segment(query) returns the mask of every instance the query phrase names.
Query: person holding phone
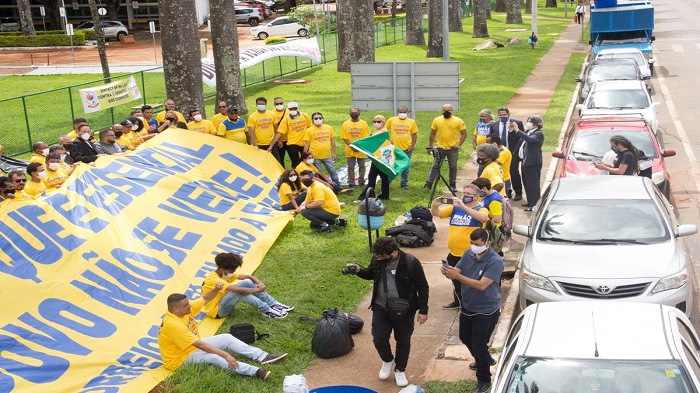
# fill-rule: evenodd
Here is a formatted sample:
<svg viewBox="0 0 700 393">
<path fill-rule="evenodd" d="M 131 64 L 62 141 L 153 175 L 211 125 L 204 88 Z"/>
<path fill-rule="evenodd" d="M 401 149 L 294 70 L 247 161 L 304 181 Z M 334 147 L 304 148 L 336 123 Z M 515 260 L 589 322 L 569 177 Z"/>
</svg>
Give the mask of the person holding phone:
<svg viewBox="0 0 700 393">
<path fill-rule="evenodd" d="M 469 184 L 463 188 L 462 194 L 461 198 L 453 198 L 450 203 L 447 203 L 449 198 L 437 198 L 432 202 L 431 211 L 434 217 L 445 218 L 450 218 L 448 234 L 448 246 L 449 252 L 446 259 L 449 266 L 455 266 L 467 249 L 469 244 L 466 240 L 471 233 L 475 230 L 483 227 L 488 219 L 488 211 L 479 201 L 479 188 L 473 184 Z M 461 290 L 459 281 L 453 280 L 454 289 L 452 302 L 441 306 L 446 309 L 459 309 L 461 301 Z"/>
</svg>

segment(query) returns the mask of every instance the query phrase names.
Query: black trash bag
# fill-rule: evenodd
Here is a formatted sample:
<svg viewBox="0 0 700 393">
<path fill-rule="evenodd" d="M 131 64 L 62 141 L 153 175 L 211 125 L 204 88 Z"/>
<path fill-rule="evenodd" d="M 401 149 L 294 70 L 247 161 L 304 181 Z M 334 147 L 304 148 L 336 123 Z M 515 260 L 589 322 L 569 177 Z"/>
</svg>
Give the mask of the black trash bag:
<svg viewBox="0 0 700 393">
<path fill-rule="evenodd" d="M 313 335 L 311 345 L 313 353 L 323 359 L 329 359 L 341 356 L 350 352 L 354 346 L 354 342 L 350 334 L 348 320 L 344 312 L 339 311 L 335 308 L 324 310 L 323 316 L 316 327 Z"/>
<path fill-rule="evenodd" d="M 358 214 L 371 216 L 375 217 L 384 216 L 386 213 L 386 207 L 380 199 L 376 198 L 368 198 L 367 201 L 362 201 L 359 206 L 358 210 Z"/>
<path fill-rule="evenodd" d="M 8 173 L 14 169 L 19 169 L 26 170 L 26 168 L 29 164 L 29 161 L 17 159 L 10 157 L 1 156 L 0 159 L 0 168 L 3 172 Z"/>
<path fill-rule="evenodd" d="M 347 320 L 348 318 L 349 333 L 352 335 L 359 333 L 362 329 L 364 325 L 364 321 L 359 317 L 353 314 L 349 313 L 345 313 Z"/>
</svg>

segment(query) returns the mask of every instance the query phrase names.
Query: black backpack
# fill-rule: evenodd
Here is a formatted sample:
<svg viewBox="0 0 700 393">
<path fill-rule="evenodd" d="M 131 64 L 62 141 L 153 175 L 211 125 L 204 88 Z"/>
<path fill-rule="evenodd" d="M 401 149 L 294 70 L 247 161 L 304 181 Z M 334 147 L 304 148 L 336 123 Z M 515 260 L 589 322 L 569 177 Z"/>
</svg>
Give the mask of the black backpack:
<svg viewBox="0 0 700 393">
<path fill-rule="evenodd" d="M 395 237 L 397 241 L 401 246 L 414 248 L 427 246 L 431 245 L 434 241 L 433 237 L 436 231 L 435 225 L 432 221 L 427 221 L 420 219 L 412 219 L 401 225 L 385 229 L 385 234 L 388 236 Z"/>
<path fill-rule="evenodd" d="M 261 334 L 257 332 L 254 327 L 251 323 L 240 323 L 240 324 L 231 325 L 229 333 L 233 336 L 247 344 L 251 344 L 258 340 L 264 338 L 269 337 L 269 334 Z"/>
</svg>

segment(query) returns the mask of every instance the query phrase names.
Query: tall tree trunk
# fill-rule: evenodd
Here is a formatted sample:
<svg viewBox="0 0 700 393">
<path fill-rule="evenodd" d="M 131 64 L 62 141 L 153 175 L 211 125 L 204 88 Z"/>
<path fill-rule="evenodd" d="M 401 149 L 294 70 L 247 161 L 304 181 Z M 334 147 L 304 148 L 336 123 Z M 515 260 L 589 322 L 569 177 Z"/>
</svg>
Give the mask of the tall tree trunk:
<svg viewBox="0 0 700 393">
<path fill-rule="evenodd" d="M 483 4 L 481 4 L 485 7 L 486 13 L 486 20 L 488 20 L 492 19 L 491 11 L 490 8 L 490 4 L 491 6 L 490 0 L 486 1 L 487 0 L 472 0 L 475 1 L 482 1 Z"/>
<path fill-rule="evenodd" d="M 239 110 L 241 114 L 247 111 L 241 80 L 240 58 L 235 9 L 230 6 L 230 0 L 210 0 L 211 31 L 216 75 L 216 102 L 225 101 Z"/>
<path fill-rule="evenodd" d="M 461 13 L 460 0 L 448 0 L 448 28 L 450 32 L 462 32 L 463 28 L 461 18 Z"/>
<path fill-rule="evenodd" d="M 406 45 L 425 45 L 425 37 L 423 31 L 423 13 L 420 0 L 406 0 L 405 4 L 406 10 Z"/>
<path fill-rule="evenodd" d="M 548 8 L 557 8 L 557 0 L 546 0 L 545 7 Z"/>
<path fill-rule="evenodd" d="M 18 9 L 21 28 L 21 31 L 24 36 L 30 36 L 36 34 L 33 23 L 31 9 L 30 4 L 30 0 L 17 0 Z"/>
<path fill-rule="evenodd" d="M 352 3 L 348 1 L 342 1 L 336 4 L 337 29 L 338 33 L 338 54 L 337 71 L 342 72 L 350 72 L 351 63 L 370 63 L 375 61 L 375 47 L 374 43 L 375 35 L 374 31 L 373 6 L 373 0 L 354 0 Z"/>
<path fill-rule="evenodd" d="M 50 30 L 59 30 L 62 28 L 61 19 L 59 11 L 59 7 L 61 6 L 60 0 L 41 0 L 41 5 L 45 7 L 46 17 L 45 15 L 45 20 L 50 26 Z"/>
<path fill-rule="evenodd" d="M 95 0 L 88 0 L 91 16 L 97 38 L 97 42 L 98 52 L 102 69 L 103 75 L 106 81 L 109 81 L 111 76 L 109 68 L 106 50 L 104 31 L 101 23 L 100 16 L 98 13 L 98 9 Z"/>
<path fill-rule="evenodd" d="M 525 3 L 525 14 L 531 14 L 532 12 L 532 0 L 526 0 Z"/>
<path fill-rule="evenodd" d="M 397 7 L 397 0 L 392 0 L 391 12 L 392 20 L 392 26 L 395 26 L 395 22 Z"/>
<path fill-rule="evenodd" d="M 489 37 L 487 23 L 488 15 L 489 11 L 490 1 L 488 0 L 473 0 L 475 6 L 474 8 L 473 33 L 472 37 L 474 38 Z"/>
<path fill-rule="evenodd" d="M 122 0 L 107 0 L 106 3 L 107 16 L 108 16 L 110 20 L 118 20 L 118 13 L 121 6 Z M 129 23 L 125 23 L 126 26 Z"/>
<path fill-rule="evenodd" d="M 523 23 L 520 4 L 521 4 L 521 0 L 507 0 L 507 7 L 506 24 L 521 24 Z"/>
<path fill-rule="evenodd" d="M 427 58 L 435 57 L 438 58 L 443 57 L 444 52 L 443 47 L 443 27 L 442 4 L 442 0 L 433 0 L 428 2 L 428 39 Z"/>
<path fill-rule="evenodd" d="M 166 94 L 168 98 L 173 99 L 178 107 L 182 110 L 197 108 L 204 112 L 204 103 L 200 48 L 197 26 L 195 0 L 160 0 L 159 5 L 159 12 L 161 35 L 164 76 L 166 82 Z"/>
<path fill-rule="evenodd" d="M 495 8 L 495 12 L 507 12 L 508 8 L 508 0 L 496 0 Z"/>
</svg>

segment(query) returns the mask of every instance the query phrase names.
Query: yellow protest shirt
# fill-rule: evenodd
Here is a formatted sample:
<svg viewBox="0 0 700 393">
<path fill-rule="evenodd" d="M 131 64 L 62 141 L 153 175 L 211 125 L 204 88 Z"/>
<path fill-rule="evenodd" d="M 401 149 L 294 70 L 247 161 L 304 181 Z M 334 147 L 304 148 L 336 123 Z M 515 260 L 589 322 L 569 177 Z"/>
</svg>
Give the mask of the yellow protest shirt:
<svg viewBox="0 0 700 393">
<path fill-rule="evenodd" d="M 315 174 L 319 172 L 319 170 L 314 164 L 310 165 L 303 161 L 301 161 L 294 170 L 298 173 L 296 174 L 301 174 L 301 172 L 305 170 L 309 170 L 313 172 Z"/>
<path fill-rule="evenodd" d="M 431 130 L 436 131 L 436 138 L 435 142 L 436 146 L 445 149 L 451 149 L 459 146 L 459 142 L 461 135 L 461 131 L 466 131 L 466 127 L 464 122 L 460 118 L 453 116 L 446 120 L 443 116 L 439 116 L 432 121 Z"/>
<path fill-rule="evenodd" d="M 156 119 L 159 125 L 165 121 L 166 112 L 168 111 L 161 111 L 156 115 Z M 173 112 L 177 115 L 178 120 L 183 123 L 187 122 L 183 114 L 177 111 L 170 111 Z"/>
<path fill-rule="evenodd" d="M 67 172 L 63 168 L 59 167 L 55 172 L 47 168 L 46 170 L 47 176 L 43 181 L 47 188 L 54 189 L 59 187 L 67 180 L 68 176 Z"/>
<path fill-rule="evenodd" d="M 484 227 L 484 224 L 473 218 L 465 211 L 454 206 L 448 206 L 439 208 L 439 218 L 450 218 L 447 243 L 450 253 L 454 256 L 461 258 L 466 251 L 470 246 L 470 234 L 476 229 Z M 480 204 L 477 204 L 474 209 L 488 216 L 489 211 Z"/>
<path fill-rule="evenodd" d="M 77 139 L 78 135 L 76 130 L 72 130 L 66 135 L 72 140 Z"/>
<path fill-rule="evenodd" d="M 510 171 L 510 167 L 512 160 L 512 154 L 508 148 L 503 146 L 499 148 L 499 155 L 498 162 L 501 167 L 504 181 L 507 181 L 511 179 Z"/>
<path fill-rule="evenodd" d="M 200 339 L 197 324 L 194 318 L 199 312 L 204 304 L 204 299 L 200 298 L 190 302 L 191 309 L 190 313 L 180 318 L 169 311 L 166 312 L 159 330 L 158 338 L 158 342 L 164 367 L 169 370 L 175 370 L 182 365 L 189 355 L 197 349 L 192 345 Z"/>
<path fill-rule="evenodd" d="M 301 189 L 293 191 L 290 185 L 286 182 L 282 182 L 279 187 L 279 198 L 281 206 L 285 205 L 291 202 L 290 198 L 288 196 L 290 193 L 295 198 L 306 188 L 302 183 Z"/>
<path fill-rule="evenodd" d="M 215 135 L 217 134 L 217 130 L 213 123 L 207 119 L 203 119 L 197 122 L 193 121 L 187 123 L 188 130 L 204 133 Z"/>
<path fill-rule="evenodd" d="M 30 163 L 39 163 L 43 165 L 45 164 L 45 158 L 43 155 L 35 153 L 33 153 L 29 160 Z"/>
<path fill-rule="evenodd" d="M 132 146 L 136 146 L 140 145 L 144 141 L 140 134 L 134 131 L 129 131 L 131 132 L 125 132 L 123 136 L 126 136 L 131 143 Z"/>
<path fill-rule="evenodd" d="M 323 200 L 323 203 L 320 207 L 324 210 L 332 214 L 340 215 L 340 205 L 336 195 L 331 189 L 324 184 L 317 181 L 314 181 L 307 191 L 305 202 L 308 204 L 315 201 Z"/>
<path fill-rule="evenodd" d="M 130 139 L 127 134 L 122 134 L 119 138 L 115 138 L 115 142 L 119 144 L 120 146 L 124 147 L 129 150 L 133 149 L 133 145 Z"/>
<path fill-rule="evenodd" d="M 397 116 L 388 119 L 385 126 L 390 133 L 390 139 L 392 144 L 404 151 L 411 147 L 412 143 L 412 136 L 418 132 L 418 128 L 416 123 L 413 119 L 407 118 L 402 120 Z"/>
<path fill-rule="evenodd" d="M 246 135 L 247 130 L 245 122 L 242 118 L 239 118 L 237 122 L 233 122 L 233 121 L 227 118 L 222 121 L 219 125 L 217 135 L 222 136 L 226 139 L 234 140 L 235 141 L 246 144 L 248 143 Z"/>
<path fill-rule="evenodd" d="M 289 113 L 283 118 L 278 128 L 278 132 L 287 136 L 287 145 L 295 145 L 302 146 L 305 144 L 304 139 L 306 130 L 312 123 L 310 116 L 306 113 L 300 112 L 293 120 Z"/>
<path fill-rule="evenodd" d="M 277 132 L 281 132 L 278 130 L 282 120 L 288 112 L 287 108 L 286 110 L 279 111 L 275 109 L 273 112 L 275 115 L 275 119 L 274 126 L 277 128 Z M 281 142 L 287 142 L 287 137 L 286 133 L 281 133 L 279 140 Z"/>
<path fill-rule="evenodd" d="M 347 140 L 351 143 L 363 138 L 370 136 L 370 130 L 368 124 L 363 120 L 359 119 L 356 123 L 351 120 L 347 120 L 342 124 L 340 132 L 341 134 L 341 139 Z M 365 154 L 355 150 L 346 145 L 345 148 L 345 154 L 347 158 L 355 157 L 356 158 L 366 158 Z"/>
<path fill-rule="evenodd" d="M 492 189 L 496 185 L 500 183 L 504 183 L 502 171 L 501 166 L 496 162 L 492 162 L 485 166 L 482 172 L 481 177 L 488 179 L 491 183 Z M 505 196 L 505 187 L 503 187 L 499 193 L 503 196 Z"/>
<path fill-rule="evenodd" d="M 212 118 L 211 121 L 217 130 L 220 124 L 220 123 L 229 118 L 227 114 L 216 113 Z"/>
<path fill-rule="evenodd" d="M 274 137 L 275 133 L 274 127 L 275 123 L 275 116 L 274 112 L 265 110 L 263 113 L 256 111 L 249 116 L 247 124 L 249 128 L 252 128 L 255 140 L 257 145 L 270 145 Z"/>
<path fill-rule="evenodd" d="M 326 124 L 322 124 L 321 126 L 311 125 L 306 131 L 304 139 L 305 142 L 309 142 L 309 150 L 317 160 L 326 159 L 331 157 L 331 141 L 336 135 L 332 127 Z"/>
<path fill-rule="evenodd" d="M 23 190 L 26 194 L 27 194 L 34 197 L 40 195 L 41 193 L 46 191 L 47 189 L 46 185 L 41 181 L 37 182 L 28 181 L 25 186 Z"/>
<path fill-rule="evenodd" d="M 205 278 L 202 288 L 202 294 L 206 293 L 215 288 L 215 287 L 218 282 L 222 282 L 224 286 L 216 295 L 212 300 L 205 304 L 203 310 L 209 317 L 213 318 L 217 317 L 219 303 L 221 299 L 226 293 L 226 288 L 240 276 L 236 272 L 231 278 L 227 279 L 218 275 L 215 271 L 211 271 Z"/>
</svg>

